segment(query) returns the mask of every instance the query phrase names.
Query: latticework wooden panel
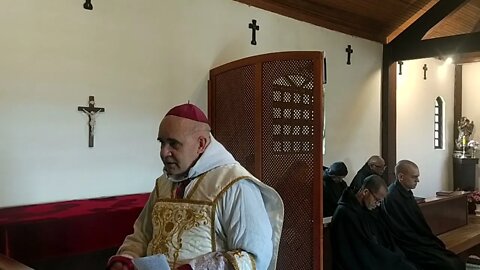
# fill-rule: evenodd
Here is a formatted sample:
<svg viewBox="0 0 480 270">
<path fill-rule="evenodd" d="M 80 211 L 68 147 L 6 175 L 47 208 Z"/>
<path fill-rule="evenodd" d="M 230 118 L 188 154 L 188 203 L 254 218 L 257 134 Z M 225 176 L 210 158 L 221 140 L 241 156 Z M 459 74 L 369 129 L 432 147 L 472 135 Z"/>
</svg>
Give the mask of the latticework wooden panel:
<svg viewBox="0 0 480 270">
<path fill-rule="evenodd" d="M 254 121 L 255 113 L 254 95 L 255 91 L 254 70 L 254 66 L 250 65 L 228 71 L 216 76 L 215 80 L 216 88 L 216 95 L 215 126 L 217 127 L 215 131 L 215 136 L 232 154 L 241 164 L 251 172 L 255 172 L 254 161 L 255 156 L 254 141 L 255 130 Z M 223 105 L 228 103 L 228 106 Z"/>
<path fill-rule="evenodd" d="M 321 237 L 322 217 L 321 210 L 322 134 L 322 121 L 321 68 L 324 60 L 318 52 L 271 54 L 243 59 L 217 68 L 211 71 L 209 95 L 209 115 L 215 137 L 251 172 L 264 182 L 276 189 L 284 201 L 285 215 L 277 265 L 277 269 L 308 270 L 321 268 Z"/>
<path fill-rule="evenodd" d="M 313 67 L 312 62 L 307 60 L 269 61 L 263 65 L 262 84 L 262 138 L 263 142 L 262 161 L 262 181 L 276 188 L 284 200 L 285 212 L 285 217 L 278 263 L 279 269 L 289 269 L 308 270 L 313 268 L 312 264 L 313 254 L 313 235 L 305 232 L 313 232 L 312 199 L 314 162 L 313 161 L 313 113 L 315 104 L 313 98 L 313 70 L 304 67 Z"/>
</svg>

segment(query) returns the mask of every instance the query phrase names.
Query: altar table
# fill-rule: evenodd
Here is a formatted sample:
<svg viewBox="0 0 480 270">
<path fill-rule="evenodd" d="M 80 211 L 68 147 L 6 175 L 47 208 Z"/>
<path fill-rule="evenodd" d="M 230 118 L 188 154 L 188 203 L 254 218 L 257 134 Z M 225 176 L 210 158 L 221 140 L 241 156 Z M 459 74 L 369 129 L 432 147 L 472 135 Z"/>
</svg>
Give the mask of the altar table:
<svg viewBox="0 0 480 270">
<path fill-rule="evenodd" d="M 117 247 L 122 243 L 125 236 L 133 232 L 133 224 L 148 199 L 148 193 L 109 197 L 24 206 L 6 208 L 0 209 L 0 252 L 26 264 L 52 258 L 82 254 Z"/>
</svg>

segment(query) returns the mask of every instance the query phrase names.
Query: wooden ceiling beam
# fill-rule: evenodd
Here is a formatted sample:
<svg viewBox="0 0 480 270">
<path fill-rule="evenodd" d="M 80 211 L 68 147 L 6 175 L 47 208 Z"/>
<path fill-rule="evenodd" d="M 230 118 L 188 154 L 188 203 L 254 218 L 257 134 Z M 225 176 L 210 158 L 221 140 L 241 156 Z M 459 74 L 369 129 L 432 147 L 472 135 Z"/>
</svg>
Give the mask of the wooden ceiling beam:
<svg viewBox="0 0 480 270">
<path fill-rule="evenodd" d="M 388 44 L 404 31 L 411 25 L 419 18 L 435 5 L 440 0 L 431 0 L 430 2 L 426 3 L 424 7 L 418 10 L 414 15 L 404 22 L 394 30 L 386 37 L 385 44 Z"/>
<path fill-rule="evenodd" d="M 446 37 L 416 41 L 413 41 L 409 43 L 389 44 L 384 46 L 391 48 L 391 57 L 388 61 L 393 62 L 401 60 L 407 60 L 432 57 L 455 55 L 480 51 L 480 32 L 472 33 Z"/>
<path fill-rule="evenodd" d="M 472 32 L 479 32 L 480 30 L 480 20 L 478 20 L 473 29 Z"/>
<path fill-rule="evenodd" d="M 413 23 L 404 31 L 395 38 L 390 44 L 410 43 L 421 40 L 429 30 L 442 20 L 447 16 L 467 2 L 467 0 L 441 0 L 433 6 L 418 19 Z"/>
<path fill-rule="evenodd" d="M 470 53 L 466 53 L 459 55 L 458 55 L 455 57 L 453 57 L 453 62 L 456 64 L 462 64 L 469 63 L 480 62 L 480 52 L 474 52 Z"/>
<path fill-rule="evenodd" d="M 431 57 L 455 55 L 480 51 L 480 33 L 473 33 L 422 40 L 427 32 L 438 23 L 468 2 L 465 0 L 440 0 L 404 31 L 396 37 L 393 41 L 385 46 L 391 52 L 390 59 L 386 60 L 390 63 L 401 60 L 408 60 Z"/>
<path fill-rule="evenodd" d="M 270 0 L 233 0 L 239 2 L 291 18 L 309 23 L 335 31 L 383 43 L 385 42 L 385 35 L 380 31 L 367 31 L 361 27 L 367 20 L 369 25 L 379 25 L 379 22 L 375 22 L 371 19 L 342 11 L 329 6 L 318 4 L 314 5 L 318 7 L 320 5 L 322 7 L 315 9 L 324 11 L 320 14 L 316 14 L 311 11 L 308 13 L 304 10 L 286 5 L 282 3 Z M 348 20 L 344 20 L 343 18 L 349 18 Z M 314 10 L 309 8 L 308 10 Z"/>
</svg>

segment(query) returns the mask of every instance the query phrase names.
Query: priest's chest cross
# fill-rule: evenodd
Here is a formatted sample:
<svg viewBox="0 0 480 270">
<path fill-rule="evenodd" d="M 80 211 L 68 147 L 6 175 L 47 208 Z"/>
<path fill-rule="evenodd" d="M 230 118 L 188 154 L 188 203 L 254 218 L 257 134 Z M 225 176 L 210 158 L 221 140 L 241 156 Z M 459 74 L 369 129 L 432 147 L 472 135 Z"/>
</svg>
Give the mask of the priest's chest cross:
<svg viewBox="0 0 480 270">
<path fill-rule="evenodd" d="M 96 121 L 96 117 L 99 112 L 105 112 L 105 108 L 103 108 L 95 107 L 95 103 L 94 96 L 89 96 L 89 102 L 88 107 L 84 107 L 80 106 L 78 107 L 78 111 L 80 111 L 88 115 L 89 138 L 89 147 L 93 147 L 94 145 L 94 134 Z"/>
</svg>

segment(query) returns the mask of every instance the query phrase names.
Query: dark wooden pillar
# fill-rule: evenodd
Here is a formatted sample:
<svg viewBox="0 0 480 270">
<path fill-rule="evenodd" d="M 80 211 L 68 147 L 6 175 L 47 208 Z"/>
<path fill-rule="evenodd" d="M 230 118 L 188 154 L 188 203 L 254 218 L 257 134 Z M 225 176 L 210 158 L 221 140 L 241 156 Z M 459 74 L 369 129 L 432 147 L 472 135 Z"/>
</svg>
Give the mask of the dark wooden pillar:
<svg viewBox="0 0 480 270">
<path fill-rule="evenodd" d="M 454 130 L 453 135 L 454 140 L 458 137 L 459 133 L 457 126 L 457 124 L 460 119 L 462 115 L 462 70 L 463 66 L 461 65 L 455 65 L 454 86 L 454 116 L 453 114 L 454 122 L 453 128 Z"/>
<path fill-rule="evenodd" d="M 384 159 L 387 166 L 384 177 L 388 184 L 392 183 L 395 179 L 394 174 L 394 168 L 396 164 L 396 84 L 396 75 L 397 69 L 396 62 L 391 61 L 391 48 L 386 44 L 384 48 L 381 81 L 382 81 L 381 86 L 381 154 Z"/>
</svg>

